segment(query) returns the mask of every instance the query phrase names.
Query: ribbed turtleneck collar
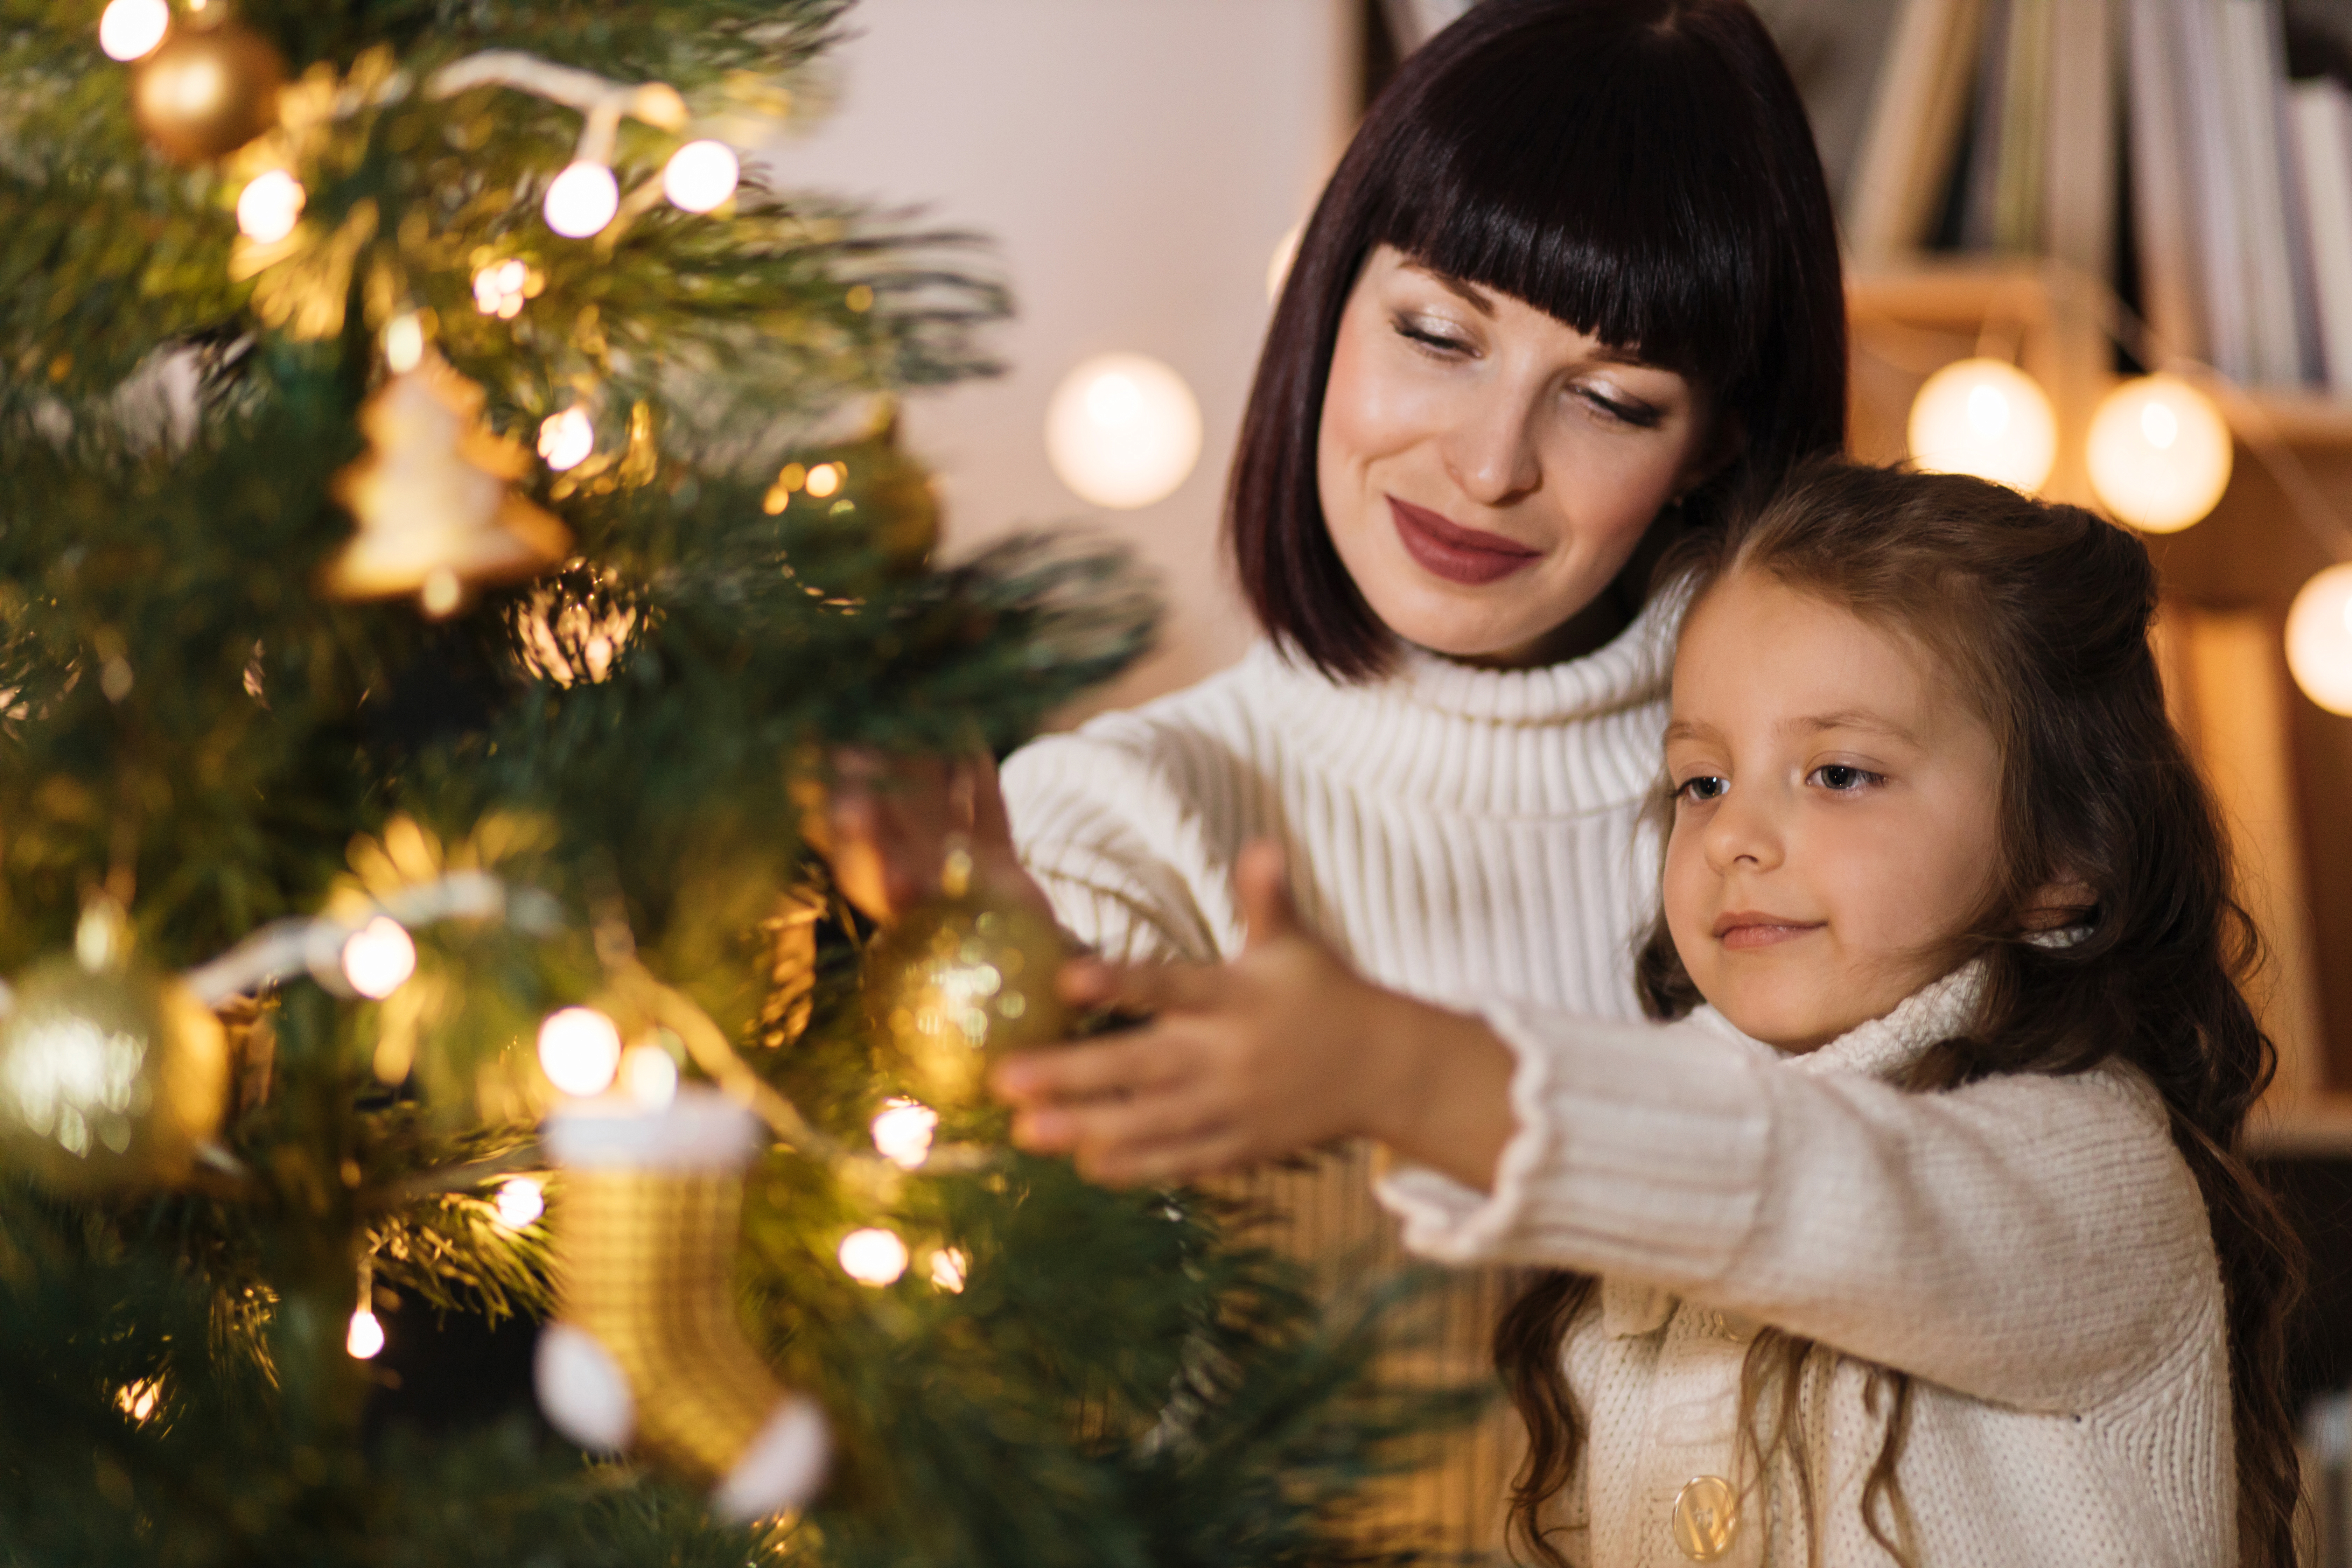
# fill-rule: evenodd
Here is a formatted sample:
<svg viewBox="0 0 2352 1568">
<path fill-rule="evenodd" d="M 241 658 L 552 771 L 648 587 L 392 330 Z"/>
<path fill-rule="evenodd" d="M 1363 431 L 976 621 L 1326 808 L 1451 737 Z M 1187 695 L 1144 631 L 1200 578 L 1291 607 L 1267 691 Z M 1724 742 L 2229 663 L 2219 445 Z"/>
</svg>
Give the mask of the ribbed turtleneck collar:
<svg viewBox="0 0 2352 1568">
<path fill-rule="evenodd" d="M 1391 798 L 1488 815 L 1538 816 L 1601 809 L 1640 798 L 1657 776 L 1666 693 L 1680 604 L 1655 598 L 1623 633 L 1589 656 L 1532 669 L 1494 670 L 1464 665 L 1418 648 L 1404 649 L 1388 676 L 1361 684 L 1343 685 L 1262 643 L 1236 673 L 1260 689 L 1295 757 L 1347 784 Z"/>
<path fill-rule="evenodd" d="M 1886 1081 L 1897 1078 L 1933 1046 L 1964 1033 L 1976 1020 L 1985 987 L 1985 964 L 1975 960 L 1914 993 L 1885 1016 L 1864 1023 L 1809 1054 L 1783 1058 L 1791 1068 L 1810 1074 L 1856 1072 Z M 1693 1017 L 1709 1027 L 1737 1038 L 1777 1058 L 1781 1054 L 1741 1033 L 1713 1007 L 1701 1007 Z"/>
</svg>

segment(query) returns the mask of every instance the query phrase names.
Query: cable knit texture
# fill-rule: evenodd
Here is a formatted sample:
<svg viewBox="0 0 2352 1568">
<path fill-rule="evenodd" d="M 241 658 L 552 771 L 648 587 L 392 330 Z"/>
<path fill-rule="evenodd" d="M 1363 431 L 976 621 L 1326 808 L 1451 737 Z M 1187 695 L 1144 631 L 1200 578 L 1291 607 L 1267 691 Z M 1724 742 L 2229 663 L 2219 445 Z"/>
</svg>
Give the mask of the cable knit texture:
<svg viewBox="0 0 2352 1568">
<path fill-rule="evenodd" d="M 1169 698 L 1031 744 L 1007 761 L 1003 784 L 1019 849 L 1070 932 L 1111 957 L 1217 960 L 1238 952 L 1244 936 L 1230 887 L 1233 858 L 1249 839 L 1269 836 L 1286 846 L 1302 918 L 1372 980 L 1434 1002 L 1470 1008 L 1503 999 L 1615 1020 L 1637 1017 L 1630 957 L 1656 896 L 1655 851 L 1636 834 L 1643 798 L 1657 777 L 1675 606 L 1654 603 L 1624 634 L 1589 657 L 1532 670 L 1489 672 L 1410 650 L 1387 679 L 1339 686 L 1262 643 L 1234 668 Z M 1276 1215 L 1276 1239 L 1316 1263 L 1328 1289 L 1401 1264 L 1395 1225 L 1370 1198 L 1369 1152 L 1355 1147 L 1301 1172 L 1252 1177 L 1246 1193 Z M 1517 1452 L 1512 1420 L 1501 1411 L 1476 1434 L 1445 1438 L 1443 1461 L 1383 1500 L 1394 1520 L 1427 1527 L 1448 1551 L 1492 1554 L 1501 1544 L 1502 1500 Z M 1450 1280 L 1436 1304 L 1438 1351 L 1412 1370 L 1457 1381 L 1491 1376 L 1491 1327 L 1512 1286 L 1505 1271 L 1482 1270 Z"/>
<path fill-rule="evenodd" d="M 2234 1479 L 2222 1291 L 2201 1197 L 2146 1079 L 2120 1064 L 2068 1078 L 2009 1076 L 1927 1095 L 1885 1082 L 1974 1017 L 1982 975 L 1971 965 L 1814 1053 L 1783 1059 L 1706 1008 L 1678 1026 L 1627 1026 L 1502 1005 L 1486 1015 L 1516 1051 L 1515 1131 L 1488 1194 L 1420 1168 L 1393 1171 L 1379 1186 L 1416 1251 L 1455 1263 L 1536 1263 L 1600 1275 L 1596 1303 L 1570 1331 L 1564 1365 L 1591 1427 L 1580 1478 L 1547 1520 L 1574 1563 L 1612 1567 L 1685 1563 L 1672 1536 L 1676 1495 L 1691 1478 L 1713 1474 L 1749 1487 L 1729 1563 L 1856 1564 L 1887 1561 L 1863 1526 L 1862 1486 L 1885 1434 L 1885 1410 L 1864 1397 L 1872 1363 L 1913 1374 L 1916 1404 L 1899 1474 L 1923 1564 L 2216 1565 L 2234 1561 Z M 1757 1324 L 1769 1324 L 1825 1347 L 1805 1363 L 1801 1426 L 1815 1484 L 1805 1496 L 1784 1458 L 1754 1489 L 1737 1446 L 1740 1367 Z"/>
</svg>

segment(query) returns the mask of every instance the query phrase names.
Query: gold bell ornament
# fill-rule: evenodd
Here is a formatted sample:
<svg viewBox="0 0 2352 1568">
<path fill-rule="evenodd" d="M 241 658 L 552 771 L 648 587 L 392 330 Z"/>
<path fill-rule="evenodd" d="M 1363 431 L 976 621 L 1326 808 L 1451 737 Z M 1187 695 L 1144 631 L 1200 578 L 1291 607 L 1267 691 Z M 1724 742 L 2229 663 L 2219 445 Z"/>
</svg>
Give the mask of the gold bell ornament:
<svg viewBox="0 0 2352 1568">
<path fill-rule="evenodd" d="M 534 1378 L 541 1406 L 556 1430 L 594 1452 L 634 1450 L 714 1488 L 713 1506 L 728 1518 L 747 1521 L 801 1508 L 818 1489 L 829 1460 L 829 1425 L 814 1402 L 784 1391 L 742 1332 L 733 1305 L 732 1262 L 739 1241 L 743 1171 L 760 1146 L 754 1114 L 712 1089 L 682 1086 L 666 1107 L 649 1110 L 633 1101 L 574 1103 L 548 1119 L 541 1141 L 564 1177 L 554 1223 L 560 1297 L 556 1319 L 540 1336 Z"/>
<path fill-rule="evenodd" d="M 0 1016 L 0 1145 L 7 1159 L 59 1188 L 86 1191 L 169 1184 L 186 1175 L 198 1147 L 217 1131 L 226 1098 L 228 1065 L 226 1034 L 218 1019 L 184 985 L 133 962 L 121 910 L 99 902 L 84 913 L 73 955 L 42 960 L 17 978 Z"/>
<path fill-rule="evenodd" d="M 476 586 L 528 578 L 565 559 L 572 537 L 560 521 L 508 488 L 530 471 L 530 459 L 519 444 L 496 437 L 479 422 L 485 396 L 478 385 L 428 350 L 415 369 L 392 376 L 362 406 L 358 416 L 371 449 L 336 475 L 332 493 L 360 523 L 359 531 L 324 573 L 323 590 L 335 600 L 356 601 L 417 594 L 427 615 L 451 615 Z"/>
<path fill-rule="evenodd" d="M 1066 1036 L 1069 1017 L 1055 991 L 1055 973 L 1068 949 L 1051 920 L 1022 902 L 992 898 L 974 887 L 970 851 L 957 843 L 947 853 L 940 897 L 909 911 L 867 952 L 865 986 L 869 1016 L 915 1077 L 920 1098 L 936 1106 L 963 1105 L 977 1096 L 987 1066 L 1003 1052 L 1056 1042 Z"/>
<path fill-rule="evenodd" d="M 173 26 L 161 44 L 132 67 L 130 89 L 133 119 L 145 140 L 175 163 L 191 165 L 212 161 L 248 142 L 278 121 L 278 94 L 283 80 L 283 61 L 263 37 L 232 18 L 223 17 L 206 26 L 189 19 Z"/>
</svg>

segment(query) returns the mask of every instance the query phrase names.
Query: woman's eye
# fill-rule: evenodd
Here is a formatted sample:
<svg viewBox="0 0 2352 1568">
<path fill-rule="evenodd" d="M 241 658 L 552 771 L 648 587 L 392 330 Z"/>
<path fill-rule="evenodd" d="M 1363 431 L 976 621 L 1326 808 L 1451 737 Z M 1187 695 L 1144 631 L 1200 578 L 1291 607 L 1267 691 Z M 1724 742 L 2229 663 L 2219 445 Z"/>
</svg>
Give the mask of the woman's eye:
<svg viewBox="0 0 2352 1568">
<path fill-rule="evenodd" d="M 1658 410 L 1644 404 L 1625 401 L 1594 389 L 1580 389 L 1579 395 L 1591 406 L 1608 419 L 1640 428 L 1652 428 L 1660 424 L 1663 416 Z"/>
<path fill-rule="evenodd" d="M 1675 792 L 1678 798 L 1693 802 L 1711 801 L 1719 797 L 1728 789 L 1728 781 L 1719 776 L 1710 775 L 1699 775 L 1687 780 L 1678 786 Z"/>
<path fill-rule="evenodd" d="M 1424 324 L 1409 317 L 1395 317 L 1392 325 L 1399 335 L 1423 347 L 1449 354 L 1468 353 L 1471 346 L 1461 339 L 1440 329 Z"/>
<path fill-rule="evenodd" d="M 1853 765 L 1843 764 L 1827 764 L 1813 771 L 1810 780 L 1833 792 L 1850 793 L 1884 782 L 1883 776 Z"/>
</svg>

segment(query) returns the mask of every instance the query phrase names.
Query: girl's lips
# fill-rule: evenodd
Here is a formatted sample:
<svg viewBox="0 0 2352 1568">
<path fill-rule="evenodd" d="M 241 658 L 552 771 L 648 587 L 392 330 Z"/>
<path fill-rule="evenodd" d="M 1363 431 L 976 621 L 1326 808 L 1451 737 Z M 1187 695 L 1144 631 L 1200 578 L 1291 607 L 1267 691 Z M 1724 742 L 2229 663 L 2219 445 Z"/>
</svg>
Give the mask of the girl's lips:
<svg viewBox="0 0 2352 1568">
<path fill-rule="evenodd" d="M 1464 528 L 1428 510 L 1391 496 L 1387 498 L 1400 541 L 1417 564 L 1435 576 L 1459 584 L 1483 585 L 1526 569 L 1539 559 L 1542 552 L 1495 533 Z"/>
<path fill-rule="evenodd" d="M 1716 933 L 1725 948 L 1736 950 L 1748 950 L 1768 947 L 1808 934 L 1822 928 L 1819 923 L 1801 924 L 1773 921 L 1767 917 L 1732 916 L 1718 921 Z"/>
</svg>

